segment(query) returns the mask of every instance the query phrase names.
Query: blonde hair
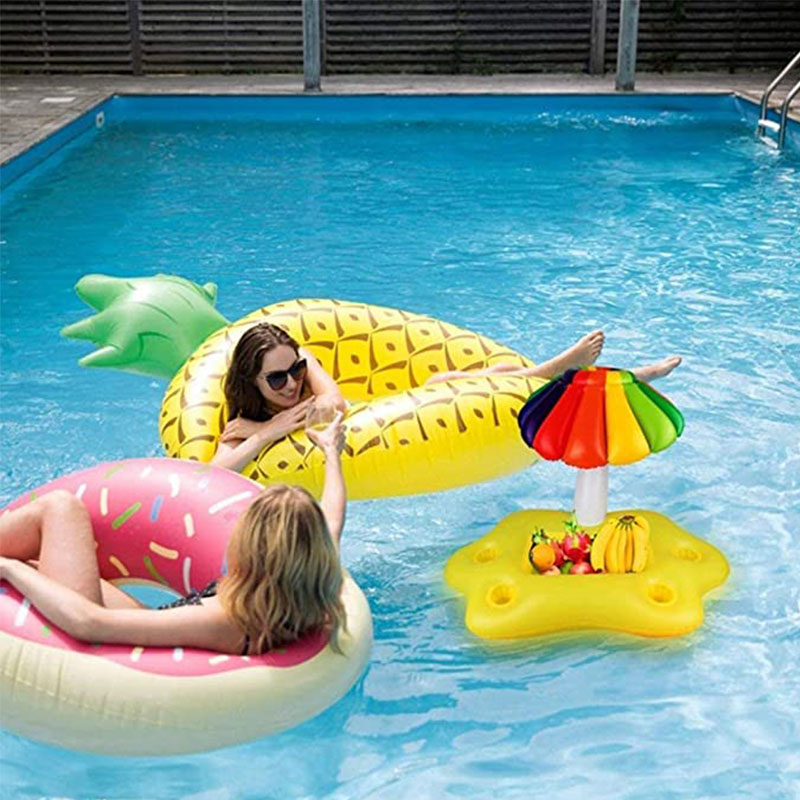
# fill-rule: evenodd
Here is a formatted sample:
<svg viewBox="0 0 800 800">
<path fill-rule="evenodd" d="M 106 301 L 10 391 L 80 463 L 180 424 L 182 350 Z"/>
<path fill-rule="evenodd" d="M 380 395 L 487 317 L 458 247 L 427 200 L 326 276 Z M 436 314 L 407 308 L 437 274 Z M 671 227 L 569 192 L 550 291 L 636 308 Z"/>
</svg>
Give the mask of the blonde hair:
<svg viewBox="0 0 800 800">
<path fill-rule="evenodd" d="M 275 486 L 266 489 L 253 501 L 237 523 L 229 548 L 228 571 L 219 588 L 220 602 L 232 621 L 248 636 L 255 651 L 259 653 L 288 644 L 316 630 L 329 629 L 331 648 L 340 653 L 339 633 L 346 625 L 344 606 L 341 597 L 343 577 L 338 551 L 329 531 L 321 508 L 307 491 L 299 487 Z"/>
</svg>

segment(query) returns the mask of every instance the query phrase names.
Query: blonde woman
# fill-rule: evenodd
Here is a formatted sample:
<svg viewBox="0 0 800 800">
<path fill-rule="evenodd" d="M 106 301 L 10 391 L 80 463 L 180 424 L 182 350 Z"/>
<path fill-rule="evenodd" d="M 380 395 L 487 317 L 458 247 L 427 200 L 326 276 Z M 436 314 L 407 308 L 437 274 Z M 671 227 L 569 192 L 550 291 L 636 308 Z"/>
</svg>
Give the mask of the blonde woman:
<svg viewBox="0 0 800 800">
<path fill-rule="evenodd" d="M 150 646 L 203 648 L 229 654 L 259 654 L 290 643 L 320 628 L 330 630 L 332 648 L 339 651 L 338 634 L 345 624 L 344 607 L 340 596 L 343 580 L 338 545 L 345 518 L 346 496 L 340 460 L 344 439 L 339 413 L 324 431 L 309 430 L 309 435 L 326 456 L 325 485 L 319 505 L 304 489 L 285 486 L 268 487 L 256 498 L 238 521 L 227 550 L 228 573 L 201 591 L 161 609 L 149 609 L 99 577 L 94 538 L 87 509 L 69 492 L 55 491 L 0 518 L 0 577 L 22 592 L 40 612 L 71 636 L 85 641 Z"/>
</svg>

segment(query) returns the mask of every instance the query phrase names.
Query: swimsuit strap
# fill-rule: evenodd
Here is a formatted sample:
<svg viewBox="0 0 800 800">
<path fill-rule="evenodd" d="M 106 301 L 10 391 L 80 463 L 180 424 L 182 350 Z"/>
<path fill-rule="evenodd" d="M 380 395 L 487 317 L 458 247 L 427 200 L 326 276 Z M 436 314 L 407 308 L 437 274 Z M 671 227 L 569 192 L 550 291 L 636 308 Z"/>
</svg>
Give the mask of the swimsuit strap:
<svg viewBox="0 0 800 800">
<path fill-rule="evenodd" d="M 199 596 L 202 598 L 208 597 L 212 597 L 216 596 L 217 592 L 218 584 L 218 578 L 210 582 L 205 588 L 200 591 Z"/>
<path fill-rule="evenodd" d="M 190 605 L 200 605 L 203 598 L 212 597 L 216 596 L 217 592 L 218 580 L 216 579 L 211 581 L 208 585 L 201 590 L 193 590 L 186 596 L 180 598 L 173 602 L 159 606 L 159 610 L 174 608 Z M 241 655 L 243 656 L 247 655 L 250 648 L 250 635 L 245 633 L 244 644 Z"/>
<path fill-rule="evenodd" d="M 189 605 L 200 605 L 202 599 L 215 596 L 217 593 L 217 588 L 218 580 L 214 579 L 205 587 L 200 591 L 193 589 L 188 595 L 179 598 L 175 601 L 158 606 L 157 609 L 161 610 L 181 607 Z"/>
</svg>

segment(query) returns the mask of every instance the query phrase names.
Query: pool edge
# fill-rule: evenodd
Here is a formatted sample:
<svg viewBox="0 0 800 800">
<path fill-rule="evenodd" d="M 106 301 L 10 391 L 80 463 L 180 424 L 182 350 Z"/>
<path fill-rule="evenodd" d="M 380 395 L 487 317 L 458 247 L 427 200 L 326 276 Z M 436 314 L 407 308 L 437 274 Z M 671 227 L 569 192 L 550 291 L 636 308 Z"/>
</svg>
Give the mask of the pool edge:
<svg viewBox="0 0 800 800">
<path fill-rule="evenodd" d="M 76 113 L 54 130 L 43 129 L 41 138 L 26 142 L 23 149 L 6 157 L 0 164 L 0 190 L 8 190 L 19 178 L 23 177 L 82 134 L 90 130 L 95 123 L 92 118 L 118 100 L 141 98 L 245 99 L 266 98 L 321 100 L 333 100 L 347 98 L 407 98 L 526 97 L 537 98 L 574 97 L 578 98 L 607 97 L 625 102 L 657 97 L 677 97 L 731 98 L 735 108 L 744 109 L 747 117 L 757 114 L 758 101 L 746 91 L 718 88 L 704 91 L 640 91 L 621 93 L 611 89 L 564 91 L 432 91 L 398 92 L 385 89 L 366 92 L 337 92 L 308 95 L 301 92 L 254 92 L 250 91 L 234 92 L 211 91 L 195 92 L 178 91 L 152 92 L 134 90 L 110 91 L 87 99 Z M 788 148 L 794 153 L 800 153 L 800 114 L 790 108 L 787 134 Z M 771 110 L 767 112 L 772 119 L 777 119 L 776 111 Z"/>
<path fill-rule="evenodd" d="M 49 130 L 39 138 L 26 143 L 23 149 L 0 162 L 0 190 L 6 190 L 17 181 L 64 147 L 97 124 L 97 114 L 102 113 L 116 96 L 112 93 L 100 98 L 93 98 L 74 116 L 53 130 Z"/>
</svg>

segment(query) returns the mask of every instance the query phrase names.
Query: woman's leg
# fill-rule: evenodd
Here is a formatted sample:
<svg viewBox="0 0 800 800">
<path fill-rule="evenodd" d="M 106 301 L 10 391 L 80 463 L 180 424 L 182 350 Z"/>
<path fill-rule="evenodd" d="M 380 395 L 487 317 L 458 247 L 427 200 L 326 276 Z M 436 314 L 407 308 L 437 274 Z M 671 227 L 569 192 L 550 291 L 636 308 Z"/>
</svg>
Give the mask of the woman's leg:
<svg viewBox="0 0 800 800">
<path fill-rule="evenodd" d="M 0 517 L 0 553 L 5 556 L 27 561 L 38 560 L 38 570 L 97 603 L 102 603 L 102 593 L 93 532 L 88 512 L 82 502 L 69 492 L 56 489 L 25 506 Z"/>
<path fill-rule="evenodd" d="M 595 360 L 599 351 L 590 362 L 582 362 L 578 360 L 584 352 L 578 351 L 574 349 L 588 338 L 589 334 L 576 345 L 550 361 L 540 364 L 533 368 L 522 368 L 507 364 L 499 364 L 495 367 L 489 368 L 486 372 L 493 370 L 510 374 L 526 375 L 547 378 L 553 377 L 562 373 L 567 369 L 590 364 Z M 630 370 L 638 379 L 649 382 L 668 375 L 682 362 L 682 358 L 678 356 L 670 356 L 657 363 L 641 366 Z"/>
<path fill-rule="evenodd" d="M 100 578 L 96 555 L 96 546 L 88 512 L 80 500 L 66 490 L 56 490 L 16 510 L 0 516 L 0 555 L 34 563 L 39 570 L 63 584 L 79 592 L 89 599 L 110 608 L 133 608 L 142 606 L 136 600 L 108 582 Z"/>
<path fill-rule="evenodd" d="M 497 374 L 517 375 L 533 377 L 551 378 L 562 373 L 568 369 L 583 366 L 588 366 L 594 363 L 601 352 L 604 342 L 604 332 L 598 329 L 587 334 L 557 356 L 534 367 L 528 368 L 506 363 L 499 363 L 484 369 L 473 371 L 454 371 L 437 374 L 427 380 L 425 384 L 432 384 L 463 377 L 480 377 Z"/>
<path fill-rule="evenodd" d="M 630 371 L 640 380 L 647 381 L 651 381 L 665 376 L 672 372 L 681 362 L 682 358 L 678 356 L 671 356 L 659 362 L 654 364 L 638 367 Z"/>
<path fill-rule="evenodd" d="M 107 608 L 119 609 L 140 608 L 145 609 L 149 607 L 141 603 L 123 590 L 118 588 L 105 579 L 101 579 L 102 604 Z"/>
<path fill-rule="evenodd" d="M 66 490 L 55 490 L 23 507 L 0 516 L 0 555 L 35 563 L 37 569 L 95 602 L 110 608 L 130 608 L 143 607 L 140 603 L 99 576 L 94 536 L 88 511 L 80 500 Z"/>
</svg>

